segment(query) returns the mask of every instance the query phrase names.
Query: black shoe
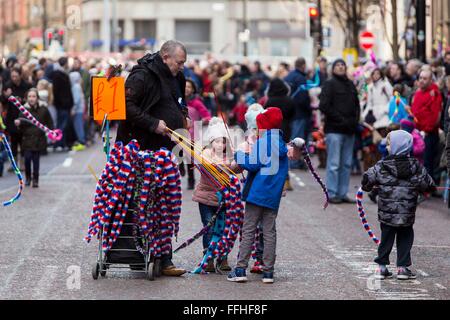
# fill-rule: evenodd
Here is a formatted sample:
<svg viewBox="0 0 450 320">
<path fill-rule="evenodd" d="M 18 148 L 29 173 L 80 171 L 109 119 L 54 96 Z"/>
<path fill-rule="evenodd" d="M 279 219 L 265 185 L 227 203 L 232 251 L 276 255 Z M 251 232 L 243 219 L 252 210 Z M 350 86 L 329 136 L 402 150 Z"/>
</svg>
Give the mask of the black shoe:
<svg viewBox="0 0 450 320">
<path fill-rule="evenodd" d="M 188 181 L 188 186 L 187 190 L 194 190 L 195 186 L 195 181 Z"/>
<path fill-rule="evenodd" d="M 399 267 L 398 270 L 397 279 L 400 280 L 412 280 L 417 278 L 416 274 L 414 274 L 411 270 L 406 267 Z"/>
<path fill-rule="evenodd" d="M 179 169 L 181 177 L 184 177 L 186 175 L 186 171 L 184 163 L 181 163 L 179 167 Z"/>
<path fill-rule="evenodd" d="M 337 197 L 334 197 L 329 199 L 329 203 L 334 204 L 341 204 L 343 203 L 342 199 Z"/>
<path fill-rule="evenodd" d="M 380 267 L 382 266 L 378 267 L 375 273 L 375 278 L 378 280 L 383 280 L 394 277 L 393 276 L 393 273 L 389 271 L 386 267 Z"/>
<path fill-rule="evenodd" d="M 354 199 L 352 199 L 346 196 L 347 197 L 341 198 L 341 199 L 343 203 L 354 204 L 356 203 L 356 200 Z"/>
<path fill-rule="evenodd" d="M 34 178 L 36 179 L 33 179 L 32 183 L 32 187 L 34 188 L 38 188 L 39 187 L 38 183 L 38 179 Z"/>
<path fill-rule="evenodd" d="M 30 176 L 26 176 L 25 182 L 25 186 L 27 187 L 31 186 L 31 174 Z"/>
</svg>

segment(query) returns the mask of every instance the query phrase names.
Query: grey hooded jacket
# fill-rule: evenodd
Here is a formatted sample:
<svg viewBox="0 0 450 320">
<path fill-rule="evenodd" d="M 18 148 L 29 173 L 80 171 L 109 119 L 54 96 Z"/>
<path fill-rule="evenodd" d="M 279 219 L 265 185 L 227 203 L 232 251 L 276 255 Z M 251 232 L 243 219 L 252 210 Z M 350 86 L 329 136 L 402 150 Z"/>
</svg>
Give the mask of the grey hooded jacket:
<svg viewBox="0 0 450 320">
<path fill-rule="evenodd" d="M 399 141 L 399 138 L 404 138 L 403 133 L 390 136 L 390 151 L 391 155 L 380 161 L 363 175 L 362 184 L 363 191 L 370 192 L 374 187 L 378 187 L 378 217 L 380 222 L 393 227 L 403 227 L 412 226 L 415 221 L 415 214 L 417 206 L 418 195 L 422 192 L 432 191 L 434 187 L 433 179 L 428 175 L 426 169 L 414 158 L 409 155 L 408 148 L 410 144 L 409 139 Z"/>
</svg>

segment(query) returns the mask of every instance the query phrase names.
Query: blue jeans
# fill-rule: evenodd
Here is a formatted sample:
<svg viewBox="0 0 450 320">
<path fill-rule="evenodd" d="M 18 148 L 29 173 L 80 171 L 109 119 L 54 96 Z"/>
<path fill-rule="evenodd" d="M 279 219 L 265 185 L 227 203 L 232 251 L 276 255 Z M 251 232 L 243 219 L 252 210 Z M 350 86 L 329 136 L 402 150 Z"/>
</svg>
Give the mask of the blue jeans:
<svg viewBox="0 0 450 320">
<path fill-rule="evenodd" d="M 350 176 L 353 157 L 353 151 L 355 139 L 354 135 L 331 133 L 326 135 L 327 154 L 328 152 L 326 173 L 327 181 L 327 187 L 330 198 L 336 198 L 334 197 L 342 198 L 346 197 L 349 189 Z"/>
<path fill-rule="evenodd" d="M 58 146 L 65 147 L 66 145 L 66 137 L 65 139 L 66 134 L 65 130 L 68 125 L 70 114 L 69 110 L 61 109 L 57 109 L 57 129 L 60 129 L 63 133 L 63 137 L 60 142 L 55 143 L 54 147 Z"/>
<path fill-rule="evenodd" d="M 77 136 L 78 142 L 84 145 L 85 144 L 86 144 L 85 134 L 84 125 L 83 113 L 76 113 L 73 117 L 73 123 L 75 131 Z"/>
<path fill-rule="evenodd" d="M 199 202 L 199 207 L 201 219 L 204 228 L 208 223 L 209 223 L 211 219 L 217 211 L 220 208 L 216 207 L 210 206 L 200 203 Z M 203 248 L 206 249 L 208 248 L 211 241 L 212 236 L 214 228 L 214 224 L 208 231 L 208 232 L 203 235 Z M 222 208 L 223 212 L 226 208 Z"/>
<path fill-rule="evenodd" d="M 307 118 L 295 119 L 291 124 L 291 140 L 295 139 L 295 138 L 299 137 L 303 139 L 308 143 L 308 138 L 310 131 L 310 124 L 311 120 L 308 116 Z M 299 160 L 297 161 L 290 161 L 290 168 L 295 169 L 301 168 L 305 166 L 304 165 L 303 161 Z"/>
</svg>

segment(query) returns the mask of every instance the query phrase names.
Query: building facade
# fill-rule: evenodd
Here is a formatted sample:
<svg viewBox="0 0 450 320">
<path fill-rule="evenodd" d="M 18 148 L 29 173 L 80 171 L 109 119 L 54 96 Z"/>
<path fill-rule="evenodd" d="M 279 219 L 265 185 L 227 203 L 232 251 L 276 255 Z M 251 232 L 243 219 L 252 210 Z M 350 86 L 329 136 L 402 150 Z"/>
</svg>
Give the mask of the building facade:
<svg viewBox="0 0 450 320">
<path fill-rule="evenodd" d="M 249 31 L 248 52 L 249 56 L 308 56 L 312 51 L 312 41 L 307 30 L 307 1 L 293 1 L 275 0 L 271 1 L 257 0 L 246 0 L 209 1 L 203 0 L 192 1 L 174 0 L 111 0 L 111 17 L 116 12 L 119 27 L 115 36 L 121 50 L 142 46 L 152 49 L 159 48 L 160 44 L 169 39 L 176 39 L 185 43 L 190 54 L 203 54 L 206 50 L 220 55 L 235 56 L 242 55 L 244 48 L 244 21 L 247 21 L 247 27 Z M 103 42 L 103 0 L 84 0 L 82 8 L 84 41 L 83 50 L 102 51 Z M 247 6 L 244 11 L 245 2 Z"/>
<path fill-rule="evenodd" d="M 446 51 L 450 49 L 450 2 L 447 0 L 433 0 L 431 9 L 432 21 L 433 50 L 436 55 L 439 55 Z"/>
<path fill-rule="evenodd" d="M 82 25 L 81 21 L 81 8 L 82 0 L 0 0 L 0 22 L 1 50 L 2 54 L 17 53 L 27 54 L 32 50 L 39 52 L 43 50 L 45 40 L 47 48 L 58 35 L 61 39 L 61 46 L 66 50 L 72 50 L 81 49 L 81 29 Z M 47 37 L 48 33 L 52 36 Z"/>
</svg>

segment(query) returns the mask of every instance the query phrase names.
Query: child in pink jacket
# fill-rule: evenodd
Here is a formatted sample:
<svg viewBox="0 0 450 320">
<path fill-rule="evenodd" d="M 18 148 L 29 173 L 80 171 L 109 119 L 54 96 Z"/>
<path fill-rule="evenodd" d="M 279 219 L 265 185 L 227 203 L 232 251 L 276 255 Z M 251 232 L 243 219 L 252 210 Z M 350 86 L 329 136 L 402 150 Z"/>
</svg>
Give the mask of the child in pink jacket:
<svg viewBox="0 0 450 320">
<path fill-rule="evenodd" d="M 225 165 L 236 173 L 238 173 L 242 171 L 234 160 L 229 140 L 227 138 L 227 132 L 224 123 L 220 118 L 215 117 L 210 120 L 206 135 L 208 143 L 202 154 L 208 160 L 217 165 Z M 214 186 L 206 176 L 201 175 L 200 182 L 196 187 L 193 194 L 193 201 L 199 203 L 200 216 L 204 227 L 208 225 L 212 218 L 219 210 L 220 203 L 217 194 L 218 188 Z M 209 246 L 212 237 L 213 227 L 203 236 L 203 248 L 205 252 Z M 224 259 L 218 267 L 222 271 L 230 271 L 231 269 L 228 264 L 227 259 Z M 215 272 L 214 261 L 210 259 L 205 270 L 207 272 Z M 225 214 L 225 208 L 223 205 L 220 214 Z"/>
<path fill-rule="evenodd" d="M 412 152 L 414 157 L 423 165 L 424 163 L 425 143 L 423 138 L 420 133 L 416 128 L 416 126 L 413 120 L 409 118 L 407 119 L 402 119 L 400 122 L 401 129 L 408 132 L 409 133 L 413 136 L 413 148 Z"/>
</svg>

